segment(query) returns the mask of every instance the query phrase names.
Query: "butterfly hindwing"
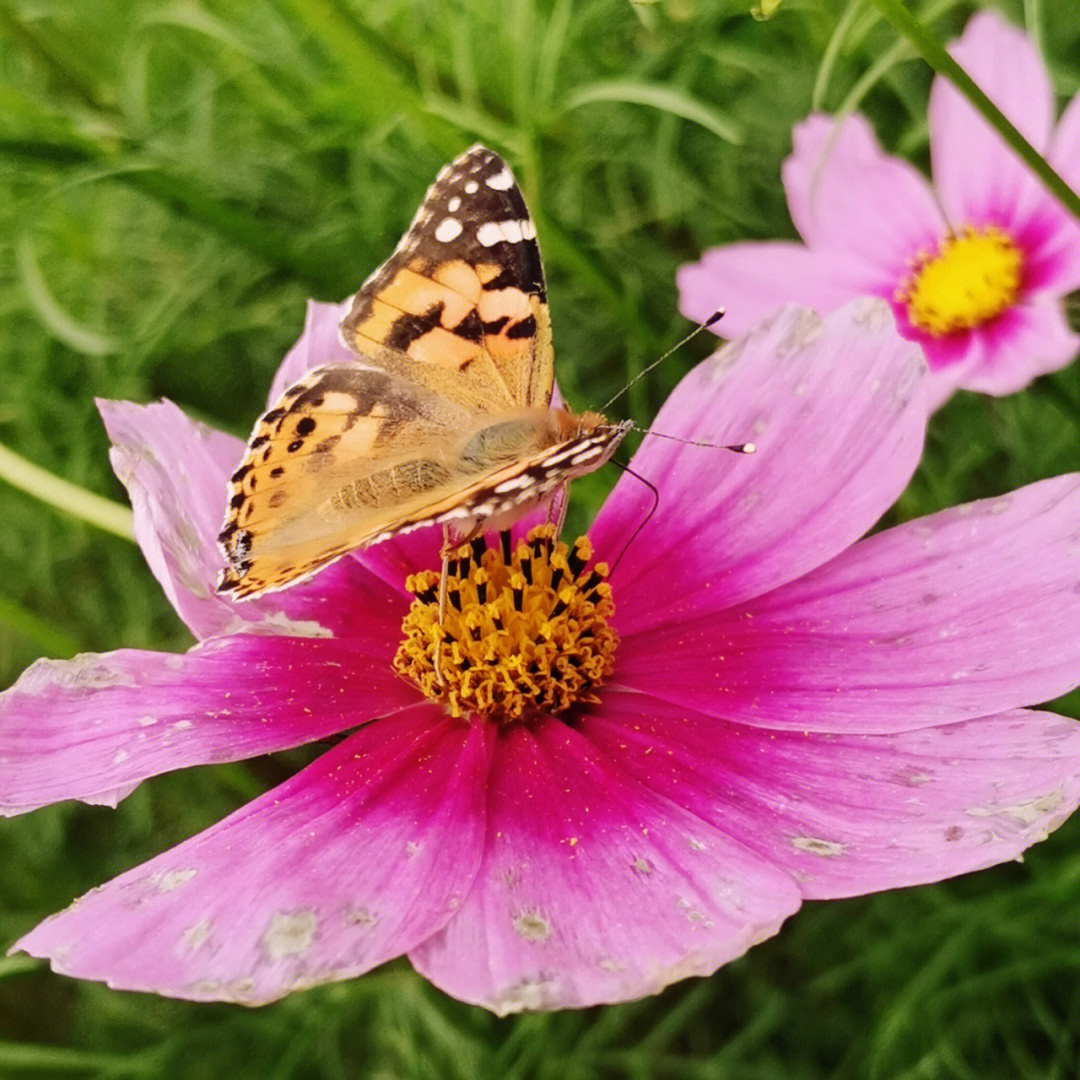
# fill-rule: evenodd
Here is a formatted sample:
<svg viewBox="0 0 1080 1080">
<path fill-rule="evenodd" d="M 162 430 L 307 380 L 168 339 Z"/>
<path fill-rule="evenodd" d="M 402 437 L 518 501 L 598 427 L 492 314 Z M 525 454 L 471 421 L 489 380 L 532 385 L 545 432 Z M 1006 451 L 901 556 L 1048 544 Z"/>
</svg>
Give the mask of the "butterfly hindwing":
<svg viewBox="0 0 1080 1080">
<path fill-rule="evenodd" d="M 219 540 L 230 564 L 221 584 L 241 596 L 281 586 L 312 571 L 359 542 L 363 537 L 344 534 L 331 501 L 353 500 L 358 508 L 383 509 L 443 480 L 438 463 L 424 457 L 424 450 L 434 452 L 472 422 L 469 414 L 449 401 L 386 372 L 353 364 L 337 364 L 308 371 L 256 424 L 242 462 L 230 478 L 226 518 Z"/>
<path fill-rule="evenodd" d="M 460 376 L 459 392 L 483 409 L 548 405 L 554 381 L 550 318 L 536 231 L 516 181 L 504 160 L 484 147 L 473 147 L 441 170 L 396 251 L 362 286 L 342 324 L 342 339 L 356 353 L 390 367 L 406 359 Z"/>
</svg>

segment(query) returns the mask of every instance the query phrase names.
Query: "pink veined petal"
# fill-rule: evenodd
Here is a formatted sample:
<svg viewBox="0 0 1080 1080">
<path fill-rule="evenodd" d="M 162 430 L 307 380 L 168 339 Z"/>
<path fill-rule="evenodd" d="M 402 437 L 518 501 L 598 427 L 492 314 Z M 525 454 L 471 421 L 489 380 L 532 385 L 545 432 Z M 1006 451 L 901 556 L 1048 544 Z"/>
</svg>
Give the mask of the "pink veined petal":
<svg viewBox="0 0 1080 1080">
<path fill-rule="evenodd" d="M 662 635 L 637 632 L 621 641 L 614 680 L 622 686 L 733 721 L 798 731 L 885 734 L 993 714 L 1052 699 L 1076 686 L 1080 667 L 1080 473 L 1038 482 L 1001 497 L 960 506 L 871 536 L 802 578 L 727 611 L 674 626 Z"/>
<path fill-rule="evenodd" d="M 1080 338 L 1069 329 L 1062 302 L 1057 299 L 1046 298 L 1016 305 L 979 331 L 984 343 L 985 360 L 964 375 L 962 386 L 979 392 L 997 395 L 1007 395 L 1023 389 L 1037 376 L 1065 367 L 1075 359 L 1080 343 Z"/>
<path fill-rule="evenodd" d="M 857 113 L 838 121 L 817 113 L 797 125 L 793 132 L 793 154 L 784 163 L 782 176 L 794 222 L 807 244 L 816 252 L 826 248 L 843 255 L 848 262 L 862 264 L 858 275 L 872 280 L 874 295 L 891 295 L 906 275 L 909 260 L 921 251 L 935 250 L 946 226 L 926 178 L 907 162 L 882 153 L 868 121 Z"/>
<path fill-rule="evenodd" d="M 103 654 L 84 654 L 68 661 L 37 660 L 0 699 L 0 814 L 14 814 L 66 799 L 113 804 L 146 777 L 192 765 L 232 761 L 293 747 L 328 736 L 417 702 L 417 691 L 394 674 L 389 664 L 397 641 L 294 639 L 266 636 L 234 635 L 206 642 L 185 655 L 124 650 Z"/>
<path fill-rule="evenodd" d="M 800 243 L 784 241 L 765 241 L 732 244 L 707 250 L 699 262 L 680 266 L 676 277 L 679 293 L 679 310 L 689 319 L 703 323 L 722 307 L 725 312 L 723 319 L 710 329 L 728 339 L 749 332 L 757 323 L 790 303 L 805 306 L 823 315 L 830 313 L 857 296 L 874 293 L 875 275 L 868 272 L 860 281 L 850 258 L 832 251 L 812 251 Z"/>
<path fill-rule="evenodd" d="M 932 175 L 946 217 L 953 228 L 994 223 L 1007 229 L 1028 216 L 1040 202 L 1052 198 L 1015 153 L 944 77 L 938 75 L 932 84 L 928 111 Z M 1040 153 L 1049 147 L 1054 112 L 1053 90 L 1044 64 L 1028 38 L 994 11 L 983 11 L 973 16 L 949 52 L 994 103 Z"/>
<path fill-rule="evenodd" d="M 615 770 L 605 757 L 568 726 L 550 718 L 534 726 L 512 725 L 499 734 L 489 779 L 487 833 L 483 862 L 472 889 L 448 928 L 409 953 L 417 970 L 450 994 L 503 1014 L 528 1009 L 574 1007 L 637 998 L 687 976 L 708 974 L 773 933 L 800 904 L 792 879 L 681 807 Z"/>
<path fill-rule="evenodd" d="M 1061 824 L 1080 802 L 1080 723 L 1049 713 L 1024 710 L 888 736 L 841 735 L 756 729 L 727 723 L 649 698 L 612 692 L 581 724 L 581 733 L 632 775 L 794 876 L 806 899 L 835 898 L 936 881 L 1013 859 Z"/>
<path fill-rule="evenodd" d="M 215 593 L 218 576 L 225 563 L 215 539 L 223 523 L 228 479 L 243 455 L 242 442 L 189 419 L 168 400 L 145 406 L 129 402 L 98 400 L 98 406 L 113 445 L 109 455 L 115 471 L 129 492 L 134 512 L 136 537 L 152 570 L 178 614 L 198 638 L 239 631 L 297 636 L 383 633 L 402 616 L 397 596 L 351 560 L 342 560 L 322 572 L 309 583 L 239 603 Z"/>
<path fill-rule="evenodd" d="M 309 300 L 302 334 L 286 355 L 278 369 L 272 382 L 268 397 L 268 408 L 272 408 L 287 388 L 295 383 L 309 370 L 326 364 L 355 361 L 355 357 L 340 341 L 338 332 L 341 319 L 346 315 L 352 303 L 351 298 L 340 304 L 332 304 Z"/>
<path fill-rule="evenodd" d="M 1034 293 L 1047 292 L 1060 297 L 1080 287 L 1080 224 L 1071 212 L 1048 195 L 1039 198 L 1011 228 L 1010 234 L 1021 250 L 1023 259 L 1022 294 L 1029 296 Z"/>
<path fill-rule="evenodd" d="M 718 444 L 755 442 L 757 453 L 746 456 L 646 437 L 631 467 L 659 487 L 660 507 L 636 537 L 613 575 L 619 632 L 631 635 L 743 602 L 825 562 L 863 535 L 903 490 L 919 459 L 925 427 L 924 362 L 918 349 L 898 336 L 890 312 L 882 302 L 861 300 L 822 320 L 803 310 L 791 308 L 695 368 L 672 393 L 652 427 L 660 433 Z M 629 473 L 621 478 L 591 530 L 598 551 L 611 561 L 651 511 L 651 494 Z"/>
<path fill-rule="evenodd" d="M 355 976 L 404 952 L 445 925 L 469 889 L 479 864 L 483 841 L 485 776 L 490 752 L 491 725 L 466 725 L 423 705 L 357 732 L 296 776 L 209 829 L 89 893 L 27 934 L 13 948 L 51 959 L 55 971 L 106 982 L 113 988 L 143 990 L 181 998 L 262 1003 L 308 985 Z"/>
</svg>

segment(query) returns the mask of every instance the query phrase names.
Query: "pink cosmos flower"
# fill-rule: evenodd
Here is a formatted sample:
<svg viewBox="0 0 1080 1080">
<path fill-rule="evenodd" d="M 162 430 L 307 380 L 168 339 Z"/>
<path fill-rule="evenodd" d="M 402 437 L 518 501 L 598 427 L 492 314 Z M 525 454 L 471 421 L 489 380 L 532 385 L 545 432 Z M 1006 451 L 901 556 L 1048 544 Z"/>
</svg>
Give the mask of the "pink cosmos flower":
<svg viewBox="0 0 1080 1080">
<path fill-rule="evenodd" d="M 1076 354 L 1080 340 L 1068 327 L 1060 298 L 1080 286 L 1080 226 L 945 78 L 937 77 L 931 88 L 928 119 L 934 186 L 905 161 L 883 154 L 867 120 L 858 114 L 836 122 L 824 115 L 812 115 L 793 130 L 793 154 L 782 167 L 791 218 L 805 243 L 782 241 L 737 243 L 708 250 L 699 263 L 682 266 L 677 277 L 682 313 L 699 321 L 724 306 L 723 332 L 738 335 L 783 304 L 800 303 L 826 314 L 859 294 L 881 296 L 892 305 L 902 335 L 921 344 L 931 369 L 931 406 L 941 405 L 958 386 L 1000 396 L 1022 389 L 1036 376 L 1066 366 Z M 992 11 L 976 14 L 950 52 L 1016 127 L 1075 188 L 1080 182 L 1080 96 L 1073 99 L 1054 129 L 1054 96 L 1047 72 L 1030 41 Z"/>
<path fill-rule="evenodd" d="M 393 671 L 394 653 L 417 665 L 410 643 L 431 617 L 431 574 L 408 583 L 419 596 L 403 646 L 402 620 L 410 610 L 406 577 L 437 563 L 438 536 L 410 534 L 333 565 L 308 584 L 239 605 L 214 593 L 221 558 L 213 540 L 241 442 L 189 420 L 171 403 L 101 402 L 114 465 L 133 497 L 139 542 L 176 609 L 201 641 L 185 655 L 125 650 L 35 663 L 0 700 L 0 803 L 11 813 L 69 798 L 112 804 L 149 776 L 198 763 L 233 761 L 350 731 L 307 768 L 212 827 L 78 899 L 14 946 L 51 960 L 56 971 L 196 1000 L 270 1001 L 296 988 L 353 976 L 402 954 L 448 994 L 503 1012 L 620 1001 L 711 971 L 774 932 L 805 898 L 832 898 L 922 883 L 1016 858 L 1080 802 L 1080 723 L 1023 707 L 1063 693 L 1080 674 L 1080 475 L 1045 482 L 861 538 L 904 488 L 918 460 L 926 424 L 925 366 L 879 301 L 858 301 L 823 319 L 790 308 L 690 372 L 657 416 L 657 430 L 722 444 L 754 438 L 758 452 L 738 457 L 650 438 L 635 456 L 634 469 L 658 485 L 660 508 L 630 546 L 609 581 L 591 564 L 588 542 L 551 554 L 542 540 L 518 547 L 512 574 L 497 547 L 461 559 L 449 603 L 445 676 L 462 696 L 478 685 L 521 703 L 558 685 L 577 699 L 560 712 L 467 711 L 457 718 Z M 650 509 L 650 495 L 634 477 L 621 478 L 590 532 L 596 552 L 615 558 Z M 315 306 L 291 362 L 332 360 L 334 345 L 318 346 L 337 309 Z"/>
</svg>

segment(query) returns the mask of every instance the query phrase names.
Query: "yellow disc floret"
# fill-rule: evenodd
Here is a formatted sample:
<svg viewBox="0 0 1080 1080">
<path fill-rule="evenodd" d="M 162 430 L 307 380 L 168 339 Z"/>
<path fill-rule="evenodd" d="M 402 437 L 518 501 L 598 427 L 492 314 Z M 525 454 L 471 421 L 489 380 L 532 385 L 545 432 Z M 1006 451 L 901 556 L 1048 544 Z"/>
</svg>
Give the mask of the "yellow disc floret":
<svg viewBox="0 0 1080 1080">
<path fill-rule="evenodd" d="M 439 574 L 430 570 L 409 577 L 405 587 L 416 597 L 403 623 L 404 638 L 392 663 L 396 671 L 413 682 L 429 698 L 443 703 L 454 717 L 474 713 L 495 720 L 513 720 L 535 714 L 561 712 L 577 702 L 596 702 L 595 689 L 611 674 L 618 636 L 609 623 L 614 610 L 606 563 L 588 566 L 593 553 L 589 539 L 580 536 L 571 548 L 556 539 L 553 525 L 534 528 L 511 552 L 508 540 L 501 549 L 487 548 L 482 539 L 459 548 L 449 562 L 445 614 L 439 627 Z M 435 669 L 435 648 L 441 646 L 440 672 Z"/>
<path fill-rule="evenodd" d="M 991 320 L 1014 303 L 1020 290 L 1022 271 L 1022 252 L 1005 232 L 993 225 L 978 229 L 968 226 L 958 232 L 948 232 L 935 256 L 922 252 L 913 263 L 912 271 L 896 292 L 896 301 L 906 304 L 910 323 L 936 337 L 972 329 Z"/>
</svg>

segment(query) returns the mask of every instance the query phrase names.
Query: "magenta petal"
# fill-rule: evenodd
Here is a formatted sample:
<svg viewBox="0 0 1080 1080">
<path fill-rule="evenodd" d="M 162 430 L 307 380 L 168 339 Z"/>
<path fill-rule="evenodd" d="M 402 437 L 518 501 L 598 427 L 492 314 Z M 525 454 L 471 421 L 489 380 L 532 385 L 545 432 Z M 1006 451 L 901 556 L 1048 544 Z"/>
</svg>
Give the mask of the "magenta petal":
<svg viewBox="0 0 1080 1080">
<path fill-rule="evenodd" d="M 14 948 L 51 959 L 55 971 L 103 981 L 115 988 L 144 990 L 188 999 L 265 1002 L 305 986 L 352 977 L 408 950 L 446 924 L 468 891 L 479 864 L 484 830 L 484 784 L 490 749 L 490 725 L 465 725 L 422 706 L 359 731 L 286 783 L 250 803 L 215 826 L 92 891 L 24 936 Z"/>
<path fill-rule="evenodd" d="M 931 88 L 928 116 L 933 179 L 945 214 L 953 228 L 994 223 L 1007 228 L 1028 214 L 1037 203 L 1050 198 L 1026 166 L 964 98 L 943 76 L 936 76 Z M 1054 106 L 1053 91 L 1045 67 L 1028 37 L 993 11 L 983 11 L 971 17 L 961 38 L 950 49 L 951 54 L 995 104 L 1040 153 L 1049 148 Z"/>
<path fill-rule="evenodd" d="M 38 660 L 0 699 L 0 814 L 13 814 L 65 799 L 112 803 L 148 776 L 192 765 L 236 760 L 283 749 L 319 739 L 416 702 L 417 691 L 390 670 L 394 641 L 294 639 L 266 636 L 236 635 L 209 641 L 184 655 L 126 650 L 104 654 L 85 654 L 68 661 Z"/>
<path fill-rule="evenodd" d="M 300 379 L 308 370 L 325 364 L 354 361 L 355 357 L 339 340 L 339 324 L 351 305 L 351 299 L 339 304 L 331 304 L 309 300 L 302 334 L 286 355 L 273 379 L 268 398 L 268 406 L 272 407 L 286 389 Z"/>
<path fill-rule="evenodd" d="M 1053 714 L 1023 710 L 890 736 L 858 736 L 757 730 L 723 722 L 640 696 L 610 693 L 601 708 L 583 722 L 582 733 L 630 773 L 793 875 L 807 899 L 834 898 L 929 882 L 1012 860 L 1063 822 L 1080 801 L 1080 723 Z"/>
<path fill-rule="evenodd" d="M 738 243 L 710 249 L 704 253 L 700 262 L 681 266 L 676 277 L 679 293 L 679 310 L 689 319 L 703 323 L 722 307 L 725 312 L 723 319 L 712 328 L 723 337 L 733 338 L 747 332 L 762 320 L 788 304 L 803 305 L 824 316 L 855 297 L 873 292 L 874 275 L 866 273 L 860 280 L 852 259 L 832 252 L 812 251 L 796 242 L 773 241 Z"/>
<path fill-rule="evenodd" d="M 965 374 L 962 385 L 969 389 L 988 394 L 1005 395 L 1021 390 L 1039 375 L 1058 370 L 1072 362 L 1080 346 L 1080 337 L 1070 330 L 1061 299 L 1047 298 L 1018 305 L 1008 310 L 992 323 L 982 329 L 986 360 Z"/>
<path fill-rule="evenodd" d="M 631 467 L 660 488 L 660 507 L 634 540 L 613 576 L 619 632 L 630 634 L 736 604 L 798 576 L 836 555 L 868 530 L 904 488 L 918 461 L 925 427 L 924 362 L 918 348 L 898 337 L 891 313 L 881 301 L 859 301 L 822 320 L 801 309 L 788 310 L 695 368 L 672 393 L 652 426 L 659 433 L 720 444 L 754 441 L 758 451 L 748 457 L 646 437 Z M 650 512 L 651 494 L 634 476 L 623 475 L 598 517 L 592 536 L 603 557 L 613 559 Z"/>
<path fill-rule="evenodd" d="M 118 476 L 128 489 L 134 511 L 136 536 L 149 564 L 179 615 L 198 638 L 239 631 L 298 636 L 385 633 L 388 625 L 396 627 L 401 617 L 400 598 L 352 560 L 342 560 L 320 573 L 310 583 L 238 604 L 214 592 L 224 560 L 215 540 L 223 522 L 228 478 L 244 453 L 240 441 L 189 419 L 168 400 L 145 406 L 129 402 L 98 400 L 98 406 L 113 444 L 109 457 Z"/>
<path fill-rule="evenodd" d="M 799 580 L 717 615 L 687 622 L 662 635 L 638 633 L 622 641 L 615 678 L 621 685 L 725 719 L 791 730 L 883 734 L 988 715 L 1051 699 L 1075 687 L 1080 653 L 1080 474 L 1039 482 L 1005 496 L 964 505 L 873 535 Z"/>
<path fill-rule="evenodd" d="M 793 130 L 793 155 L 783 163 L 783 180 L 793 220 L 807 244 L 816 252 L 827 248 L 844 254 L 846 261 L 863 264 L 862 274 L 876 281 L 872 292 L 879 295 L 884 288 L 890 296 L 908 272 L 908 261 L 922 250 L 934 250 L 944 231 L 944 222 L 927 179 L 907 162 L 882 153 L 868 121 L 857 113 L 841 120 L 814 113 Z"/>
<path fill-rule="evenodd" d="M 550 719 L 531 729 L 517 724 L 501 732 L 489 778 L 487 836 L 483 862 L 472 889 L 448 928 L 409 953 L 416 968 L 448 993 L 503 1014 L 528 1009 L 572 1007 L 637 998 L 687 976 L 707 974 L 770 935 L 799 905 L 799 895 L 791 879 L 699 818 L 610 767 L 609 760 L 572 728 Z"/>
</svg>

